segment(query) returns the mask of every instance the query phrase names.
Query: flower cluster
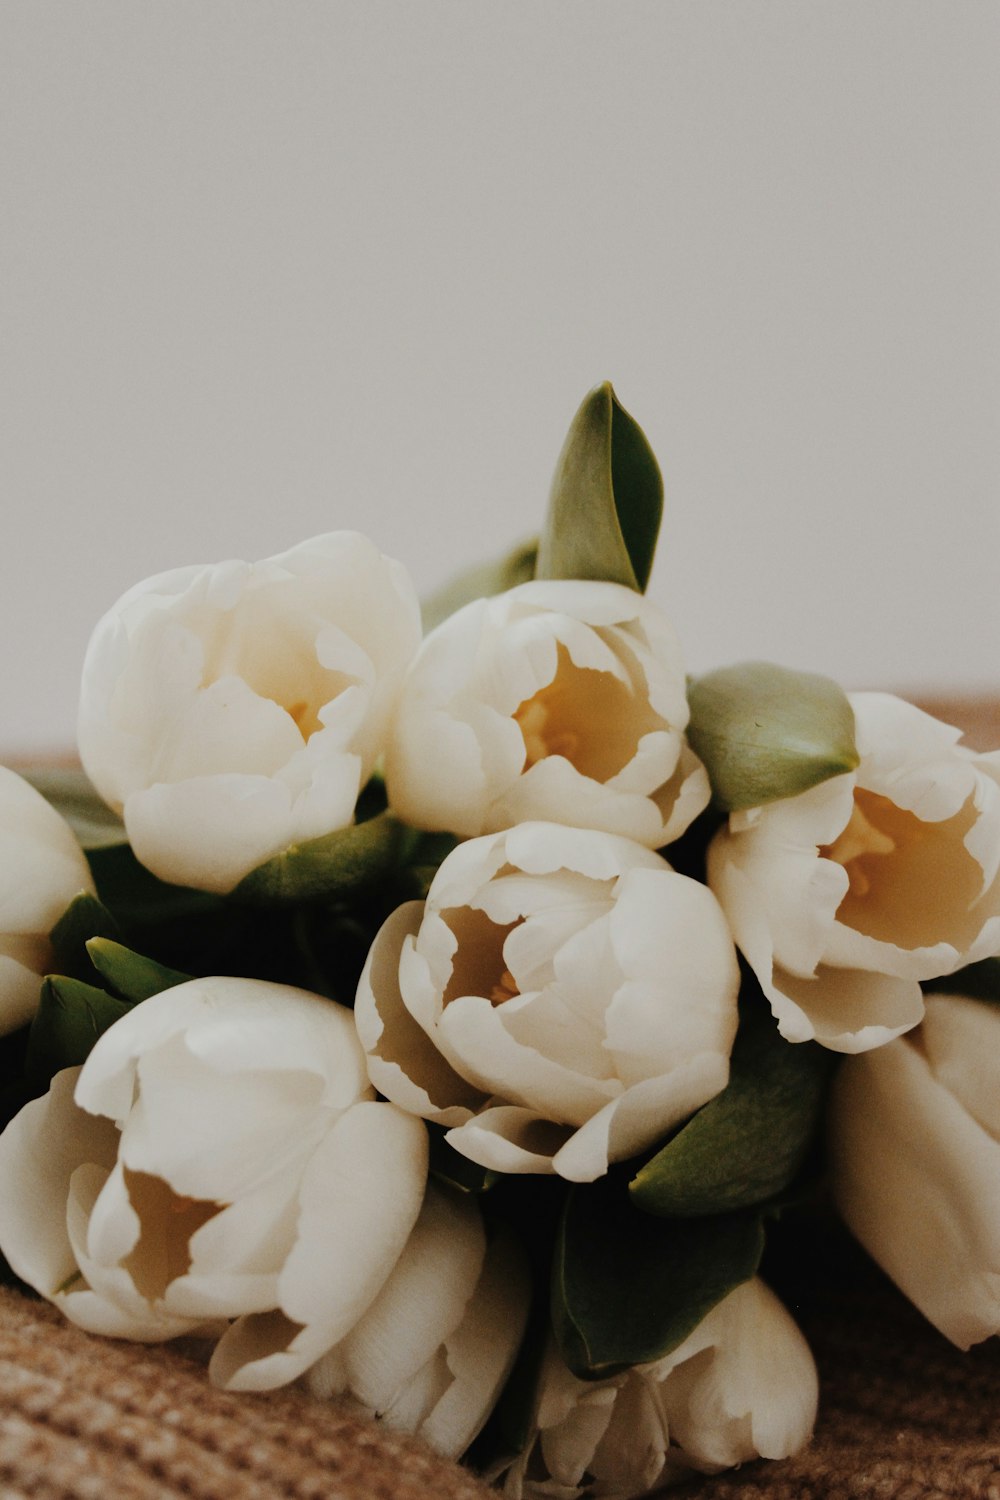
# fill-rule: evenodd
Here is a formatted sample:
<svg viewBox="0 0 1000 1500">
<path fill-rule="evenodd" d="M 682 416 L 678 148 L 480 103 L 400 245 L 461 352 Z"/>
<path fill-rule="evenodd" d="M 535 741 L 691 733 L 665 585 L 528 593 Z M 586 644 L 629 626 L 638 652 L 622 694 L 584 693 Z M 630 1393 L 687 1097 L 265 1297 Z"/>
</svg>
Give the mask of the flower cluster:
<svg viewBox="0 0 1000 1500">
<path fill-rule="evenodd" d="M 606 385 L 586 400 L 568 436 L 541 541 L 475 583 L 427 633 L 408 574 L 355 531 L 331 532 L 264 561 L 178 569 L 132 588 L 97 625 L 85 661 L 78 725 L 83 773 L 45 780 L 46 798 L 12 771 L 0 771 L 1 1248 L 12 1271 L 87 1332 L 150 1342 L 193 1334 L 208 1352 L 208 1379 L 227 1389 L 256 1391 L 298 1381 L 317 1399 L 347 1399 L 489 1474 L 509 1497 L 637 1496 L 674 1478 L 797 1451 L 815 1422 L 818 1377 L 804 1336 L 759 1272 L 767 1225 L 821 1183 L 825 1148 L 835 1200 L 848 1225 L 936 1326 L 962 1346 L 1000 1331 L 1000 1033 L 1000 754 L 974 754 L 951 729 L 904 702 L 756 663 L 688 682 L 673 626 L 645 596 L 662 490 L 645 439 Z M 643 463 L 615 464 L 622 433 Z"/>
</svg>

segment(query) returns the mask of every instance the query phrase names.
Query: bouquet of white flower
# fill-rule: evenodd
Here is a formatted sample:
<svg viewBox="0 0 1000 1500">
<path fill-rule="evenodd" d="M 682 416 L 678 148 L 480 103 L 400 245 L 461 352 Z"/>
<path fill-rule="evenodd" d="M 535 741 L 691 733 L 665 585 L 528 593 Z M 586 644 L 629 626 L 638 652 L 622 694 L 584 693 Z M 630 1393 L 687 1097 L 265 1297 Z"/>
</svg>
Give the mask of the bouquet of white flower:
<svg viewBox="0 0 1000 1500">
<path fill-rule="evenodd" d="M 541 538 L 450 586 L 422 612 L 407 573 L 355 531 L 332 532 L 265 561 L 179 569 L 135 586 L 98 624 L 85 660 L 78 729 L 84 773 L 0 774 L 0 1244 L 8 1271 L 90 1333 L 151 1342 L 194 1334 L 209 1352 L 206 1379 L 229 1390 L 260 1391 L 299 1381 L 317 1401 L 348 1395 L 377 1418 L 477 1467 L 511 1497 L 637 1496 L 679 1477 L 793 1453 L 809 1440 L 817 1408 L 817 1371 L 802 1333 L 760 1274 L 770 1226 L 823 1198 L 941 1332 L 964 1348 L 1000 1328 L 1000 753 L 974 754 L 952 729 L 900 700 L 757 662 L 686 680 L 674 628 L 644 595 L 659 527 L 663 484 L 645 437 L 606 384 L 585 399 L 562 450 Z"/>
</svg>

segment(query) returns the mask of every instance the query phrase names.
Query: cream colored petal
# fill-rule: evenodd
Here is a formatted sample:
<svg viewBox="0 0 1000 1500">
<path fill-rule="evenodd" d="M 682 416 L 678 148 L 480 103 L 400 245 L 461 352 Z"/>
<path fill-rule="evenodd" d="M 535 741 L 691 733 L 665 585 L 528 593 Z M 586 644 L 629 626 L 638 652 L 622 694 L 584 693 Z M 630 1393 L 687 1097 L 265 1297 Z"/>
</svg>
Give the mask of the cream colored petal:
<svg viewBox="0 0 1000 1500">
<path fill-rule="evenodd" d="M 262 1390 L 291 1382 L 345 1336 L 377 1296 L 404 1247 L 422 1203 L 427 1169 L 427 1137 L 423 1123 L 388 1104 L 362 1102 L 342 1114 L 314 1154 L 302 1179 L 297 1239 L 279 1279 L 280 1310 L 241 1318 L 221 1340 L 209 1365 L 212 1382 L 227 1389 Z"/>
<path fill-rule="evenodd" d="M 642 1495 L 655 1486 L 662 1476 L 669 1442 L 669 1435 L 657 1387 L 633 1371 L 627 1375 L 616 1396 L 609 1424 L 588 1467 L 596 1479 L 598 1492 L 609 1495 Z"/>
<path fill-rule="evenodd" d="M 606 1172 L 610 1163 L 632 1157 L 661 1139 L 709 1099 L 719 1093 L 728 1080 L 729 1062 L 727 1054 L 708 1052 L 685 1058 L 668 1074 L 636 1083 L 583 1124 L 553 1158 L 554 1170 L 569 1181 L 592 1181 Z"/>
<path fill-rule="evenodd" d="M 531 1294 L 530 1277 L 522 1250 L 511 1237 L 498 1235 L 490 1242 L 481 1273 L 463 1317 L 446 1341 L 447 1364 L 454 1380 L 421 1425 L 419 1434 L 438 1452 L 457 1459 L 466 1451 L 489 1417 L 511 1370 L 525 1330 Z"/>
<path fill-rule="evenodd" d="M 38 1007 L 41 987 L 40 975 L 49 965 L 46 959 L 51 950 L 47 942 L 41 941 L 29 953 L 33 961 L 40 960 L 39 968 L 27 965 L 9 952 L 0 951 L 0 1035 L 5 1035 L 27 1024 L 33 1017 Z M 9 949 L 11 945 L 9 941 L 2 946 Z M 23 951 L 23 944 L 17 944 L 19 948 Z"/>
<path fill-rule="evenodd" d="M 675 1351 L 660 1390 L 672 1439 L 697 1466 L 710 1470 L 731 1466 L 758 1456 L 774 1459 L 790 1456 L 806 1444 L 814 1426 L 818 1397 L 818 1381 L 814 1361 L 803 1336 L 781 1303 L 757 1277 L 738 1287 L 707 1316 L 701 1352 Z M 656 1367 L 649 1368 L 650 1377 L 655 1379 Z"/>
<path fill-rule="evenodd" d="M 933 1075 L 995 1141 L 1000 1142 L 1000 1008 L 957 995 L 951 996 L 941 994 L 928 996 L 925 1016 L 920 1035 L 922 1047 Z"/>
<path fill-rule="evenodd" d="M 0 1227 L 0 1248 L 17 1275 L 48 1299 L 78 1270 L 66 1226 L 66 1206 L 72 1174 L 82 1163 L 95 1162 L 108 1171 L 114 1164 L 119 1134 L 111 1122 L 89 1115 L 75 1105 L 72 1095 L 80 1069 L 69 1069 L 55 1075 L 48 1094 L 26 1105 L 0 1135 L 0 1201 L 5 1206 Z"/>
<path fill-rule="evenodd" d="M 633 870 L 623 878 L 610 920 L 610 938 L 624 981 L 608 1002 L 605 1025 L 608 1049 L 615 1060 L 617 1074 L 627 1085 L 671 1070 L 691 1054 L 712 1049 L 728 1057 L 736 1031 L 740 976 L 734 945 L 720 905 L 707 886 L 672 871 Z"/>
<path fill-rule="evenodd" d="M 485 1097 L 451 1068 L 426 1031 L 418 1024 L 404 1003 L 400 987 L 400 958 L 405 939 L 419 930 L 423 909 L 421 901 L 401 905 L 384 923 L 371 947 L 358 987 L 354 1014 L 358 1033 L 367 1054 L 369 1075 L 378 1090 L 406 1110 L 446 1125 L 461 1124 Z"/>
<path fill-rule="evenodd" d="M 447 1142 L 469 1159 L 488 1169 L 508 1173 L 553 1173 L 553 1156 L 567 1140 L 568 1127 L 556 1126 L 543 1114 L 512 1105 L 493 1105 L 481 1111 L 466 1123 L 447 1132 Z"/>
<path fill-rule="evenodd" d="M 349 1011 L 330 1001 L 296 988 L 248 978 L 213 976 L 189 981 L 147 999 L 101 1036 L 91 1052 L 78 1084 L 77 1103 L 89 1112 L 123 1120 L 133 1104 L 137 1059 L 183 1033 L 187 1050 L 223 1073 L 265 1069 L 272 1072 L 301 1071 L 317 1075 L 324 1083 L 319 1103 L 339 1108 L 368 1093 L 363 1055 Z"/>
<path fill-rule="evenodd" d="M 486 1239 L 477 1203 L 431 1185 L 404 1251 L 371 1307 L 341 1344 L 344 1369 L 352 1395 L 373 1410 L 382 1413 L 395 1402 L 405 1384 L 410 1381 L 462 1323 L 481 1276 L 486 1254 Z"/>
<path fill-rule="evenodd" d="M 920 1051 L 905 1039 L 844 1062 L 834 1082 L 829 1109 L 829 1145 L 835 1201 L 853 1233 L 926 1317 L 962 1349 L 1000 1331 L 1000 1146 L 935 1078 Z"/>
<path fill-rule="evenodd" d="M 94 891 L 90 868 L 68 824 L 34 787 L 10 769 L 0 766 L 0 838 L 5 852 L 0 877 L 0 930 L 1 934 L 47 935 L 74 897 L 81 891 Z"/>
<path fill-rule="evenodd" d="M 645 795 L 620 791 L 582 775 L 561 755 L 550 755 L 538 761 L 496 799 L 486 810 L 484 827 L 497 829 L 535 820 L 543 820 L 575 827 L 585 827 L 631 839 L 652 849 L 662 842 L 663 825 L 657 806 Z"/>
<path fill-rule="evenodd" d="M 478 996 L 462 996 L 452 1001 L 442 1013 L 436 1033 L 442 1050 L 483 1093 L 495 1095 L 537 1111 L 560 1123 L 578 1125 L 622 1090 L 617 1080 L 591 1078 L 568 1069 L 511 1036 L 503 1022 L 503 1007 L 494 1007 L 489 1000 Z"/>
<path fill-rule="evenodd" d="M 126 829 L 137 858 L 162 880 L 223 894 L 230 892 L 245 875 L 292 842 L 291 801 L 287 790 L 279 781 L 263 776 L 230 774 L 192 778 L 173 785 L 158 784 L 129 796 L 123 809 Z"/>
<path fill-rule="evenodd" d="M 784 1029 L 783 1016 L 797 1013 L 796 1030 L 801 1029 L 825 1046 L 839 1052 L 856 1053 L 879 1047 L 917 1026 L 925 1012 L 923 995 L 918 982 L 863 970 L 820 966 L 814 980 L 802 979 L 775 969 L 771 988 L 767 991 L 782 1034 L 795 1041 L 804 1038 Z M 780 1003 L 775 1002 L 774 995 L 781 995 Z"/>
</svg>

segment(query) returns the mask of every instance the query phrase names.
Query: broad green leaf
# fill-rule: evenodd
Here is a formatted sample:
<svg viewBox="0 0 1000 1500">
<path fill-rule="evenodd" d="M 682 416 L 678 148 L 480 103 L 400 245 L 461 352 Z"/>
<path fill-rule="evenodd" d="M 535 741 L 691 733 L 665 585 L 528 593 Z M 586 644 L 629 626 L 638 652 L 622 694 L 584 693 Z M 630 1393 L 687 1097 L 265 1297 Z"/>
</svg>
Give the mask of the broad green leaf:
<svg viewBox="0 0 1000 1500">
<path fill-rule="evenodd" d="M 481 1166 L 454 1149 L 444 1138 L 444 1128 L 433 1123 L 428 1123 L 430 1154 L 429 1170 L 432 1176 L 463 1193 L 480 1194 L 491 1189 L 501 1176 L 498 1172 Z"/>
<path fill-rule="evenodd" d="M 649 580 L 662 513 L 663 485 L 658 463 L 641 428 L 619 403 L 610 383 L 606 382 L 587 395 L 573 421 L 556 466 L 544 529 L 539 544 L 536 577 L 608 580 L 644 592 Z"/>
<path fill-rule="evenodd" d="M 70 904 L 49 935 L 55 958 L 55 968 L 60 974 L 81 979 L 93 979 L 93 970 L 85 944 L 94 937 L 118 938 L 120 934 L 117 922 L 104 905 L 94 896 L 87 892 L 81 892 Z"/>
<path fill-rule="evenodd" d="M 120 999 L 134 1004 L 187 981 L 191 976 L 169 968 L 139 954 L 115 941 L 102 937 L 96 937 L 87 943 L 86 948 L 92 965 Z"/>
<path fill-rule="evenodd" d="M 833 1055 L 816 1043 L 790 1044 L 780 1036 L 767 1003 L 758 991 L 744 997 L 727 1088 L 705 1105 L 633 1178 L 629 1188 L 633 1203 L 647 1213 L 685 1217 L 724 1213 L 759 1204 L 779 1193 L 791 1182 L 804 1162 L 819 1125 L 826 1083 L 832 1071 Z"/>
<path fill-rule="evenodd" d="M 128 842 L 123 822 L 103 801 L 81 768 L 28 768 L 21 773 L 69 823 L 85 851 Z"/>
<path fill-rule="evenodd" d="M 1000 957 L 992 957 L 977 962 L 948 975 L 942 976 L 926 983 L 921 987 L 927 992 L 938 992 L 966 997 L 1000 1004 Z"/>
<path fill-rule="evenodd" d="M 538 545 L 535 538 L 523 543 L 502 558 L 470 568 L 453 578 L 422 603 L 423 629 L 428 633 L 463 606 L 477 599 L 495 596 L 535 577 Z"/>
<path fill-rule="evenodd" d="M 382 879 L 395 867 L 405 834 L 403 826 L 387 811 L 367 820 L 318 838 L 294 845 L 267 861 L 243 879 L 232 894 L 235 900 L 271 904 L 286 904 L 347 894 L 370 886 Z"/>
<path fill-rule="evenodd" d="M 555 1250 L 552 1293 L 553 1326 L 563 1356 L 573 1373 L 584 1379 L 604 1378 L 634 1364 L 658 1360 L 677 1348 L 716 1304 L 756 1272 L 765 1243 L 760 1213 L 751 1210 L 691 1219 L 659 1219 L 635 1210 L 617 1173 L 596 1182 L 573 1190 L 569 1195 Z"/>
<path fill-rule="evenodd" d="M 844 691 L 829 678 L 761 662 L 750 662 L 710 672 L 691 683 L 688 694 L 691 716 L 687 732 L 690 743 L 707 768 L 716 804 L 727 811 L 743 809 L 799 794 L 829 778 L 854 770 L 858 765 L 853 712 Z"/>
<path fill-rule="evenodd" d="M 49 1080 L 63 1068 L 81 1065 L 86 1059 L 100 1035 L 131 1009 L 131 1005 L 109 995 L 103 990 L 69 977 L 49 976 L 42 982 L 39 1006 L 30 1028 L 26 1058 L 26 1069 L 31 1078 Z"/>
</svg>

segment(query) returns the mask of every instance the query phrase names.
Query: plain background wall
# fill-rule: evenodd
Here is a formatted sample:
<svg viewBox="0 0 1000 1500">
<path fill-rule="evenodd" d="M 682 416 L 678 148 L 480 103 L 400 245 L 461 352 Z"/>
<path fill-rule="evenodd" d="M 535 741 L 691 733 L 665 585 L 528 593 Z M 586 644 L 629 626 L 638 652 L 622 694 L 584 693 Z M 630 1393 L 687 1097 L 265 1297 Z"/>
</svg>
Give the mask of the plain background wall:
<svg viewBox="0 0 1000 1500">
<path fill-rule="evenodd" d="M 94 621 L 135 579 L 179 563 L 268 555 L 320 530 L 357 526 L 408 565 L 422 591 L 537 528 L 564 430 L 585 390 L 607 377 L 649 434 L 665 474 L 668 511 L 651 593 L 673 616 L 694 670 L 755 655 L 828 672 L 849 686 L 996 690 L 1000 684 L 1000 455 L 1000 5 L 990 0 L 201 0 L 5 0 L 0 3 L 0 212 L 1 744 L 8 753 L 71 743 L 80 660 Z"/>
</svg>

